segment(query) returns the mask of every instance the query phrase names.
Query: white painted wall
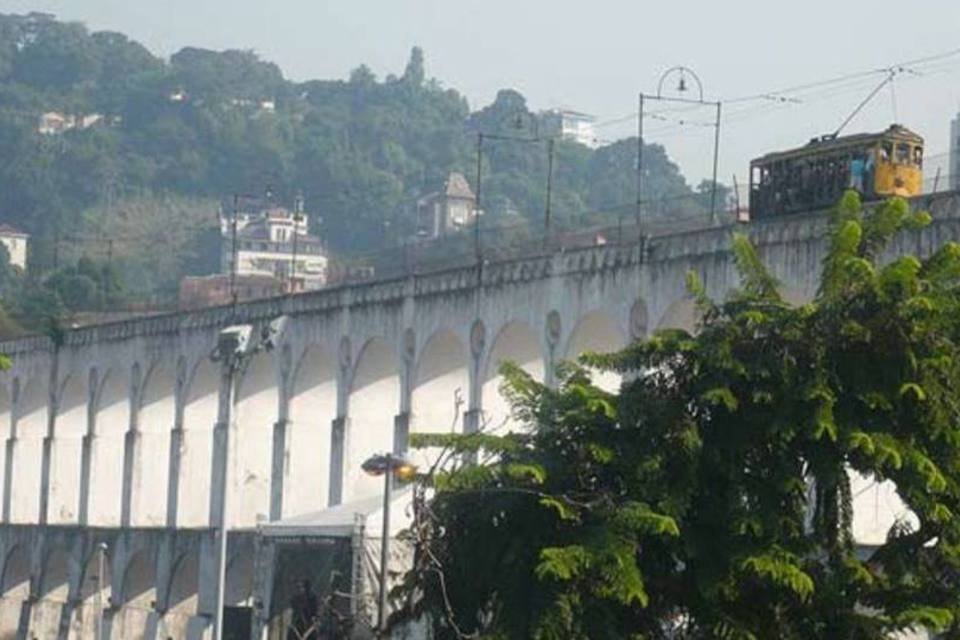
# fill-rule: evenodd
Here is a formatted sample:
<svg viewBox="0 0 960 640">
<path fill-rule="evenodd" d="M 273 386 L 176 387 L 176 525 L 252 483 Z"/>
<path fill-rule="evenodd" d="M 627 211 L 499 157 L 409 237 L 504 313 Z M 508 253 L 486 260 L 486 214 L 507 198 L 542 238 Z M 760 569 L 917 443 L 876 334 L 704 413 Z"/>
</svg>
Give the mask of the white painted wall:
<svg viewBox="0 0 960 640">
<path fill-rule="evenodd" d="M 361 464 L 373 454 L 391 452 L 393 448 L 394 420 L 400 411 L 400 389 L 399 368 L 393 346 L 382 338 L 372 338 L 363 348 L 358 357 L 348 404 L 349 421 L 345 462 L 344 503 L 378 495 L 383 489 L 383 479 L 369 476 L 362 471 Z"/>
<path fill-rule="evenodd" d="M 255 527 L 258 518 L 266 518 L 269 514 L 271 466 L 271 448 L 274 425 L 278 419 L 279 395 L 277 374 L 274 361 L 270 354 L 260 353 L 252 358 L 239 383 L 236 397 L 234 427 L 230 435 L 231 447 L 231 457 L 230 470 L 232 494 L 228 502 L 229 520 L 237 527 Z"/>
<path fill-rule="evenodd" d="M 184 438 L 181 447 L 181 467 L 177 521 L 182 527 L 200 527 L 209 524 L 212 448 L 213 430 L 217 420 L 219 393 L 219 372 L 216 366 L 207 359 L 201 359 L 196 366 L 186 392 L 183 419 Z"/>
<path fill-rule="evenodd" d="M 172 363 L 166 360 L 156 363 L 148 373 L 142 395 L 142 403 L 139 411 L 138 422 L 140 438 L 132 491 L 132 508 L 131 521 L 134 526 L 164 526 L 166 518 L 169 464 L 170 433 L 174 426 L 176 417 L 175 394 L 176 382 Z"/>
<path fill-rule="evenodd" d="M 482 422 L 486 431 L 501 434 L 516 430 L 520 427 L 511 416 L 511 409 L 507 400 L 499 391 L 504 380 L 499 371 L 500 365 L 505 361 L 511 361 L 536 379 L 542 381 L 545 373 L 544 359 L 540 349 L 538 335 L 529 325 L 519 322 L 509 322 L 496 337 L 487 360 L 481 395 L 482 401 Z"/>
<path fill-rule="evenodd" d="M 80 493 L 82 440 L 87 431 L 88 403 L 88 382 L 85 376 L 78 373 L 69 376 L 64 384 L 54 427 L 55 433 L 52 449 L 50 495 L 49 502 L 48 521 L 53 524 L 68 524 L 78 522 Z"/>
<path fill-rule="evenodd" d="M 449 330 L 442 330 L 431 336 L 420 354 L 413 383 L 411 399 L 410 433 L 462 433 L 464 429 L 463 416 L 469 407 L 469 358 L 466 346 L 456 334 Z M 429 468 L 441 453 L 440 449 L 411 450 L 410 458 L 413 463 L 425 469 Z"/>
<path fill-rule="evenodd" d="M 318 510 L 327 506 L 329 493 L 329 465 L 332 423 L 337 413 L 337 372 L 333 355 L 317 346 L 310 346 L 302 356 L 293 381 L 290 404 L 285 457 L 285 475 L 283 483 L 283 516 L 295 515 Z"/>
<path fill-rule="evenodd" d="M 89 509 L 89 524 L 97 526 L 117 526 L 120 522 L 123 480 L 124 452 L 124 439 L 130 423 L 130 368 L 117 366 L 107 372 L 101 387 L 98 408 L 95 415 L 95 436 L 92 443 Z"/>
<path fill-rule="evenodd" d="M 38 522 L 40 505 L 41 472 L 43 452 L 43 439 L 47 434 L 48 406 L 48 380 L 39 376 L 22 383 L 17 410 L 19 416 L 16 423 L 17 437 L 12 484 L 11 521 L 18 523 Z"/>
</svg>

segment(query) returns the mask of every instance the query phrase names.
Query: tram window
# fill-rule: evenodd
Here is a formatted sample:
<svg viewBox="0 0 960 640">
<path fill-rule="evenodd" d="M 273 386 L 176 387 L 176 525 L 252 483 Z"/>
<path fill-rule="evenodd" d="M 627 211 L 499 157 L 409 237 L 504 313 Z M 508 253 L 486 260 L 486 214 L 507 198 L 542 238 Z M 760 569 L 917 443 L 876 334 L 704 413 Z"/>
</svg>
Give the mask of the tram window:
<svg viewBox="0 0 960 640">
<path fill-rule="evenodd" d="M 896 162 L 899 164 L 907 164 L 911 161 L 910 152 L 910 146 L 905 143 L 899 143 L 896 147 Z"/>
<path fill-rule="evenodd" d="M 918 167 L 922 167 L 923 161 L 923 147 L 914 147 L 914 164 Z"/>
<path fill-rule="evenodd" d="M 893 148 L 892 143 L 888 142 L 883 142 L 881 146 L 880 153 L 880 158 L 882 162 L 889 162 L 891 159 Z"/>
</svg>

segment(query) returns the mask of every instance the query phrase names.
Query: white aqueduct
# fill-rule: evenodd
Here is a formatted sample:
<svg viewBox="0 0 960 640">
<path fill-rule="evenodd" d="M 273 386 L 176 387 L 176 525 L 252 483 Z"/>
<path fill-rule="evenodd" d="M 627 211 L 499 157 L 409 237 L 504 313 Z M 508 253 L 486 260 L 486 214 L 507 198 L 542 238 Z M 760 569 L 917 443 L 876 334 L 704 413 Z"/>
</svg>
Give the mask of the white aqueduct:
<svg viewBox="0 0 960 640">
<path fill-rule="evenodd" d="M 44 336 L 0 343 L 13 368 L 0 374 L 0 427 L 4 441 L 0 551 L 0 638 L 92 638 L 101 607 L 108 637 L 116 639 L 209 637 L 216 596 L 216 464 L 228 460 L 231 534 L 226 593 L 227 605 L 249 608 L 253 637 L 262 638 L 271 612 L 269 571 L 254 571 L 257 524 L 379 495 L 380 483 L 363 475 L 359 464 L 374 452 L 405 451 L 409 432 L 471 429 L 508 422 L 507 406 L 499 392 L 498 363 L 508 358 L 549 383 L 554 363 L 584 352 L 613 350 L 662 326 L 693 326 L 693 308 L 683 288 L 687 271 L 698 272 L 712 295 L 721 296 L 737 283 L 729 253 L 729 227 L 653 238 L 642 255 L 638 245 L 597 246 L 303 294 L 243 304 L 232 315 L 229 307 L 189 312 L 72 330 L 57 346 Z M 745 227 L 792 299 L 812 296 L 823 252 L 824 218 L 813 216 Z M 261 324 L 281 315 L 289 318 L 277 349 L 255 355 L 236 383 L 232 424 L 218 425 L 218 413 L 225 391 L 222 374 L 209 356 L 221 329 L 237 322 Z M 895 251 L 928 251 L 960 236 L 960 201 L 949 197 L 931 203 L 936 222 L 924 232 L 904 238 Z M 867 544 L 882 523 L 871 523 L 889 496 L 879 489 L 863 494 L 876 502 L 857 523 Z M 109 547 L 103 584 L 94 579 L 102 542 Z M 230 451 L 223 451 L 220 431 L 230 428 Z"/>
</svg>

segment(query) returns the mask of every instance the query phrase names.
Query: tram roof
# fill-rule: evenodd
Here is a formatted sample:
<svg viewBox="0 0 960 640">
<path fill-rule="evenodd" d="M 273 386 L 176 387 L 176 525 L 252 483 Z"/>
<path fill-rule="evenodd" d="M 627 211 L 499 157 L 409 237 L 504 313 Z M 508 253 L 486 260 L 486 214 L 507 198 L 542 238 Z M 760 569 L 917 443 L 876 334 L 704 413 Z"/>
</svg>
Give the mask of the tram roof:
<svg viewBox="0 0 960 640">
<path fill-rule="evenodd" d="M 750 165 L 765 164 L 791 157 L 818 153 L 822 151 L 850 146 L 857 146 L 885 138 L 894 138 L 900 140 L 904 140 L 918 144 L 923 144 L 924 140 L 920 135 L 902 125 L 894 124 L 883 131 L 874 133 L 861 133 L 835 137 L 825 136 L 813 139 L 804 146 L 784 151 L 771 152 L 753 160 Z"/>
</svg>

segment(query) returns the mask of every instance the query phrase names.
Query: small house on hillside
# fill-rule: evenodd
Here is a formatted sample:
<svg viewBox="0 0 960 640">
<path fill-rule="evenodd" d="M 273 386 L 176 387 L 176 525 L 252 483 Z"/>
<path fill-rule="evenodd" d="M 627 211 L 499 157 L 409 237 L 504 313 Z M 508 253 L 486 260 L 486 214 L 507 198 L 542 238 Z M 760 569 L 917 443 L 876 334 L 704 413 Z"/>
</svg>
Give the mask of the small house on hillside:
<svg viewBox="0 0 960 640">
<path fill-rule="evenodd" d="M 476 206 L 476 197 L 464 175 L 458 172 L 451 172 L 445 182 L 442 190 L 428 194 L 417 202 L 417 234 L 419 238 L 435 239 L 459 230 L 470 225 L 478 213 Z"/>
<path fill-rule="evenodd" d="M 27 247 L 29 238 L 29 234 L 21 231 L 7 224 L 0 223 L 0 241 L 6 247 L 10 257 L 10 264 L 25 270 L 27 261 Z"/>
</svg>

